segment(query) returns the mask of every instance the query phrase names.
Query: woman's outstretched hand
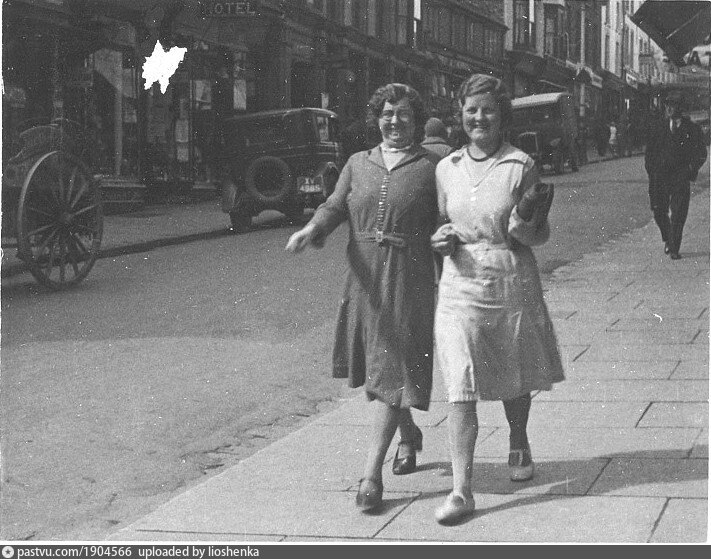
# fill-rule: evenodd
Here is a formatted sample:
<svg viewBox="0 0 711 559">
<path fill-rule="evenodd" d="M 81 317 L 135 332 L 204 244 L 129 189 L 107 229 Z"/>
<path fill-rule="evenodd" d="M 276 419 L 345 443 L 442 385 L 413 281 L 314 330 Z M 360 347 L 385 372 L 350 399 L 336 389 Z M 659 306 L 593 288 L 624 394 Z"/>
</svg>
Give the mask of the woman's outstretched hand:
<svg viewBox="0 0 711 559">
<path fill-rule="evenodd" d="M 444 256 L 451 256 L 456 250 L 457 245 L 460 241 L 456 233 L 453 224 L 449 223 L 441 226 L 431 237 L 431 248 L 436 252 Z"/>
<path fill-rule="evenodd" d="M 311 224 L 307 224 L 303 228 L 291 235 L 286 245 L 285 250 L 289 252 L 296 253 L 300 252 L 310 244 L 316 248 L 322 248 L 324 244 L 323 240 L 316 235 L 315 227 Z"/>
</svg>

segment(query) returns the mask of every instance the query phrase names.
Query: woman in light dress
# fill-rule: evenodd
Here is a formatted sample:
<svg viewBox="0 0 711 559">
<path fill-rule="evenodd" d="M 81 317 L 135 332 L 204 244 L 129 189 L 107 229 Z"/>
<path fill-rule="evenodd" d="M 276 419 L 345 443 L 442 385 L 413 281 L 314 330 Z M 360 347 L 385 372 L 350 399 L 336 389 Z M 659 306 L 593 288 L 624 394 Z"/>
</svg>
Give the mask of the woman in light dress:
<svg viewBox="0 0 711 559">
<path fill-rule="evenodd" d="M 477 400 L 502 400 L 510 429 L 509 469 L 511 481 L 526 481 L 534 475 L 534 467 L 527 432 L 527 425 L 532 391 L 547 390 L 564 378 L 556 337 L 544 300 L 537 264 L 531 247 L 547 242 L 550 232 L 547 216 L 552 196 L 552 186 L 539 184 L 538 172 L 533 159 L 504 140 L 504 131 L 511 118 L 511 104 L 503 82 L 491 76 L 475 74 L 462 84 L 459 93 L 462 124 L 470 142 L 440 161 L 436 170 L 440 219 L 446 221 L 432 237 L 432 248 L 445 256 L 435 316 L 435 338 L 436 354 L 444 376 L 449 401 L 448 426 L 453 476 L 453 489 L 434 515 L 441 524 L 457 523 L 476 512 L 472 484 L 473 455 L 478 432 Z"/>
</svg>

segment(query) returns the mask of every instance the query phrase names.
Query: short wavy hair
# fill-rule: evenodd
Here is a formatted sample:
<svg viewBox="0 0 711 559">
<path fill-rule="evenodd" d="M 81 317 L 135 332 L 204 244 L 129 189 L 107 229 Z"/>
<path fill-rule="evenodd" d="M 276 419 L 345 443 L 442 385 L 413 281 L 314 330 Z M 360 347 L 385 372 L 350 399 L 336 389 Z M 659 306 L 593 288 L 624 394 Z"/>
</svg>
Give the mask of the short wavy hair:
<svg viewBox="0 0 711 559">
<path fill-rule="evenodd" d="M 368 123 L 378 128 L 378 120 L 387 101 L 393 104 L 398 102 L 404 98 L 408 99 L 413 112 L 415 123 L 415 141 L 419 143 L 424 137 L 424 127 L 426 120 L 426 111 L 421 97 L 417 91 L 412 87 L 408 85 L 400 83 L 391 83 L 380 87 L 374 92 L 368 103 L 367 112 Z"/>
<path fill-rule="evenodd" d="M 459 89 L 458 95 L 458 99 L 460 107 L 460 120 L 461 118 L 461 109 L 464 105 L 468 97 L 479 94 L 491 93 L 494 97 L 500 110 L 502 123 L 502 127 L 509 126 L 512 122 L 512 106 L 509 92 L 503 81 L 495 77 L 485 74 L 472 74 L 469 78 L 462 83 Z"/>
</svg>

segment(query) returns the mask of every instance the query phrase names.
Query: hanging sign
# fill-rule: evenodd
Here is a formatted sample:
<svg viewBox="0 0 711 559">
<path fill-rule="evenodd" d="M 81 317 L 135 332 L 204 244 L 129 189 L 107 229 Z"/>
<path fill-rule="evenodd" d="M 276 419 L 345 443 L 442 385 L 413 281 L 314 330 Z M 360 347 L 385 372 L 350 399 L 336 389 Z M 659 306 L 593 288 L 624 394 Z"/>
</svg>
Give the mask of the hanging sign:
<svg viewBox="0 0 711 559">
<path fill-rule="evenodd" d="M 201 0 L 200 5 L 200 17 L 206 17 L 227 18 L 231 17 L 252 16 L 256 15 L 256 4 L 255 0 L 233 1 Z"/>
</svg>

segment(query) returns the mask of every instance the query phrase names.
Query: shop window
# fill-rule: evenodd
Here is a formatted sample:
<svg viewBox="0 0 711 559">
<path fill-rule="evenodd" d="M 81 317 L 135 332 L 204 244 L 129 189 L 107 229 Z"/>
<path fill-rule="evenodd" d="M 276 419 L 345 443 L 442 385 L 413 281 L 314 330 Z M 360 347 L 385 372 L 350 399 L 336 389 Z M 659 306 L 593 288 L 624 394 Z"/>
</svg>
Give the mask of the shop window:
<svg viewBox="0 0 711 559">
<path fill-rule="evenodd" d="M 91 55 L 94 73 L 90 112 L 91 121 L 90 125 L 93 135 L 93 147 L 92 160 L 97 171 L 102 174 L 111 175 L 119 175 L 121 171 L 121 162 L 123 158 L 123 132 L 122 128 L 123 100 L 123 60 L 122 53 L 108 49 L 100 49 Z"/>
<path fill-rule="evenodd" d="M 131 54 L 123 54 L 123 63 L 122 111 L 122 143 L 121 174 L 126 176 L 137 177 L 139 173 L 139 161 L 140 157 L 138 113 L 138 73 L 136 67 L 136 61 Z"/>
</svg>

